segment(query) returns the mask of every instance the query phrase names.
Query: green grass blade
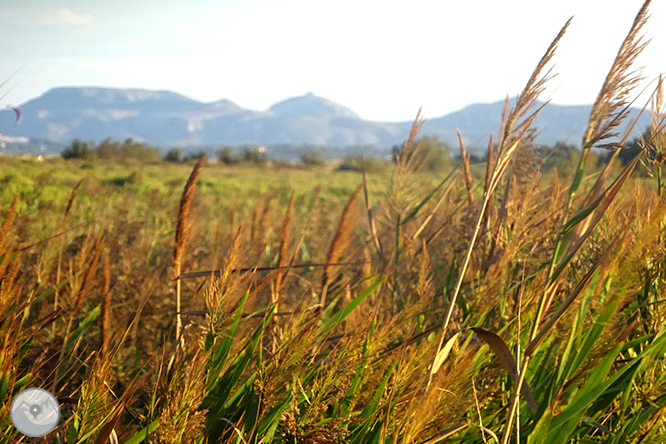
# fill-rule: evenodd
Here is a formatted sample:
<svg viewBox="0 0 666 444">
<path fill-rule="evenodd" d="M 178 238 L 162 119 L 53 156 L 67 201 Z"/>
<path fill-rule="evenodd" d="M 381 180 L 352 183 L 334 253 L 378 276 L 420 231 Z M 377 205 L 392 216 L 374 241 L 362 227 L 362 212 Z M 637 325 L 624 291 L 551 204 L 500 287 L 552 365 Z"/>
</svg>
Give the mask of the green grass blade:
<svg viewBox="0 0 666 444">
<path fill-rule="evenodd" d="M 343 308 L 323 323 L 320 329 L 320 334 L 325 332 L 339 323 L 343 320 L 380 286 L 384 282 L 385 278 L 381 278 L 375 282 L 351 301 Z"/>
<path fill-rule="evenodd" d="M 160 425 L 159 420 L 155 420 L 148 425 L 148 426 L 134 434 L 131 438 L 123 442 L 122 444 L 141 444 L 145 440 L 149 433 L 151 433 L 157 429 Z"/>
</svg>

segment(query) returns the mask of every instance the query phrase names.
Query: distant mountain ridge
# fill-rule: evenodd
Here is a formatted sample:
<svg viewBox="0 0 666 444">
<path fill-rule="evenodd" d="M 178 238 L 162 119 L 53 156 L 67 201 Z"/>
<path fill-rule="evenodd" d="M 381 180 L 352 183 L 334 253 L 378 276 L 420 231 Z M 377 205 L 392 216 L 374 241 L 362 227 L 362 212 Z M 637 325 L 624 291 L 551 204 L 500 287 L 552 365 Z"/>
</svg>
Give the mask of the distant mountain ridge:
<svg viewBox="0 0 666 444">
<path fill-rule="evenodd" d="M 297 144 L 335 147 L 366 146 L 389 148 L 404 141 L 412 122 L 376 122 L 364 120 L 348 108 L 310 93 L 280 101 L 264 111 L 248 110 L 226 99 L 208 103 L 200 102 L 171 91 L 88 87 L 58 87 L 21 105 L 22 123 L 13 127 L 12 110 L 0 110 L 0 134 L 11 137 L 23 137 L 66 143 L 75 138 L 91 141 L 132 138 L 161 147 L 259 144 L 257 145 Z M 496 135 L 500 124 L 503 101 L 484 104 L 473 104 L 452 113 L 425 121 L 420 135 L 433 135 L 456 146 L 458 128 L 471 151 L 484 151 L 491 133 Z M 589 117 L 591 105 L 568 106 L 549 104 L 544 108 L 536 122 L 538 130 L 537 142 L 550 145 L 560 141 L 578 145 Z M 649 115 L 645 114 L 635 128 L 642 130 L 649 125 Z"/>
</svg>

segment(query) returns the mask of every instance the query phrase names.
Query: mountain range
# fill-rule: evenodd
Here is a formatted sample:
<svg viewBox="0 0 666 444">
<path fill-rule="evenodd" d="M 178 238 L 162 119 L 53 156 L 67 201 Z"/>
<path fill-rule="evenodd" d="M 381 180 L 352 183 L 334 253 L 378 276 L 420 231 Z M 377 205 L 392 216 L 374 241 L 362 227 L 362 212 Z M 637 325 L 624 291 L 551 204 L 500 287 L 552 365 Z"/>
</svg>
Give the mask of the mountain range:
<svg viewBox="0 0 666 444">
<path fill-rule="evenodd" d="M 348 108 L 311 93 L 278 102 L 265 111 L 245 109 L 226 99 L 209 103 L 203 103 L 170 91 L 84 87 L 58 87 L 20 105 L 22 116 L 19 125 L 14 125 L 13 110 L 0 110 L 0 133 L 6 138 L 19 137 L 65 144 L 76 138 L 88 141 L 98 141 L 108 138 L 119 140 L 131 138 L 164 148 L 175 146 L 265 145 L 290 144 L 334 147 L 367 146 L 389 148 L 404 141 L 408 134 L 412 122 L 375 122 L 362 119 Z M 470 151 L 484 152 L 491 133 L 496 136 L 500 123 L 504 101 L 473 105 L 443 116 L 426 120 L 420 134 L 436 136 L 454 146 L 458 143 L 456 129 L 460 130 Z M 568 106 L 548 104 L 537 118 L 537 143 L 552 145 L 559 141 L 578 145 L 589 118 L 591 105 Z M 635 128 L 642 130 L 649 126 L 649 115 L 645 112 Z M 638 115 L 638 110 L 634 109 L 631 114 Z"/>
</svg>

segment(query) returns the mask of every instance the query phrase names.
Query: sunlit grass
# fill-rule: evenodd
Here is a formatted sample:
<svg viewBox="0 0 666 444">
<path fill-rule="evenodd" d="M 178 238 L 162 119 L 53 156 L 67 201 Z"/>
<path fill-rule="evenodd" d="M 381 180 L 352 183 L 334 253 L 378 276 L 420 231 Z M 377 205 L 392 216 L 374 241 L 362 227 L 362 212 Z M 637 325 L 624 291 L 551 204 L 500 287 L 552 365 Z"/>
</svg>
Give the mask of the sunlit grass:
<svg viewBox="0 0 666 444">
<path fill-rule="evenodd" d="M 615 157 L 603 169 L 589 164 L 591 149 L 608 143 L 615 124 L 625 119 L 624 102 L 637 81 L 629 69 L 640 48 L 640 30 L 646 18 L 647 1 L 636 20 L 597 99 L 580 158 L 570 176 L 540 175 L 531 128 L 538 111 L 533 107 L 547 80 L 547 66 L 566 25 L 546 53 L 516 104 L 506 106 L 499 141 L 488 164 L 424 173 L 424 151 L 417 138 L 420 121 L 416 121 L 393 166 L 374 174 L 335 171 L 331 168 L 286 168 L 156 163 L 47 160 L 41 163 L 5 158 L 0 161 L 2 220 L 0 227 L 0 400 L 4 416 L 15 393 L 31 385 L 48 388 L 62 401 L 62 424 L 45 440 L 63 443 L 104 443 L 116 436 L 122 443 L 429 443 L 653 443 L 666 441 L 666 302 L 663 297 L 666 280 L 666 201 L 660 194 L 661 177 L 631 178 L 647 148 L 629 165 L 619 165 Z M 0 443 L 22 438 L 8 422 L 4 422 Z M 663 122 L 663 111 L 653 106 L 654 121 Z M 605 147 L 617 154 L 626 140 Z M 664 135 L 661 123 L 653 134 Z"/>
</svg>

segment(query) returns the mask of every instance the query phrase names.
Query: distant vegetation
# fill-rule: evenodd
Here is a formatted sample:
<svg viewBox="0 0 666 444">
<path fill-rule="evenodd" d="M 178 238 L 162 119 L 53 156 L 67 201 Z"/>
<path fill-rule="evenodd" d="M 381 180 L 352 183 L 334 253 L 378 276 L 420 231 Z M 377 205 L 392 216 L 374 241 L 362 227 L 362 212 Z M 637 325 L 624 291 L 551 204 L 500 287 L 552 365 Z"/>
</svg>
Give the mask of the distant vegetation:
<svg viewBox="0 0 666 444">
<path fill-rule="evenodd" d="M 310 167 L 321 166 L 331 162 L 330 154 L 336 150 L 317 147 L 306 147 L 298 150 L 298 160 L 286 162 L 278 156 L 270 156 L 270 149 L 256 146 L 247 146 L 237 147 L 227 146 L 207 151 L 203 150 L 172 148 L 163 154 L 157 148 L 129 139 L 119 142 L 108 139 L 96 144 L 75 139 L 61 154 L 63 159 L 78 159 L 115 161 L 128 160 L 137 162 L 152 163 L 163 161 L 175 163 L 195 161 L 208 154 L 211 159 L 228 166 L 255 165 L 264 165 L 272 161 L 284 166 L 300 166 Z M 407 153 L 404 145 L 394 146 L 390 153 L 391 163 L 395 163 L 403 156 L 408 156 L 404 159 L 417 164 L 421 170 L 432 172 L 448 172 L 453 166 L 461 164 L 460 150 L 434 136 L 425 136 L 418 139 L 413 143 L 420 148 Z M 541 173 L 547 173 L 556 169 L 560 175 L 568 175 L 575 169 L 582 151 L 575 145 L 559 142 L 554 146 L 536 145 L 530 144 L 532 155 L 539 165 Z M 385 156 L 378 156 L 376 151 L 362 157 L 360 154 L 340 154 L 338 169 L 361 172 L 364 164 L 367 171 L 380 171 L 389 168 L 388 151 Z M 623 165 L 627 165 L 640 150 L 641 137 L 635 137 L 620 152 L 618 158 Z M 590 152 L 586 168 L 590 171 L 607 163 L 613 152 L 602 150 Z M 470 165 L 483 164 L 487 161 L 487 156 L 482 157 L 468 154 Z M 649 139 L 653 133 L 648 127 L 643 134 L 644 139 Z M 644 167 L 641 174 L 649 174 Z"/>
<path fill-rule="evenodd" d="M 107 139 L 97 144 L 93 144 L 76 139 L 61 153 L 62 158 L 67 159 L 85 159 L 89 160 L 96 159 L 111 161 L 135 160 L 148 163 L 159 162 L 162 158 L 159 150 L 139 142 L 136 142 L 131 139 L 127 139 L 123 142 L 117 142 Z"/>
</svg>

